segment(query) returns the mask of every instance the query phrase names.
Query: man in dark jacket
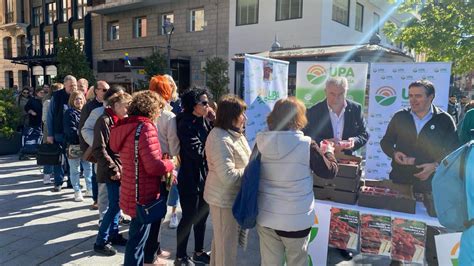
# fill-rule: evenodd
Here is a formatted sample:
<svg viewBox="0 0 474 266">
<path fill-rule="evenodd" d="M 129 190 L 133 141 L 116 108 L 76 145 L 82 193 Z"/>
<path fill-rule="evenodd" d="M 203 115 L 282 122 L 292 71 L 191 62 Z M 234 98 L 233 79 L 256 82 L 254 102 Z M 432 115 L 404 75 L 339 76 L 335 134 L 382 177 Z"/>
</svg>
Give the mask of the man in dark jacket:
<svg viewBox="0 0 474 266">
<path fill-rule="evenodd" d="M 346 99 L 348 87 L 348 82 L 346 78 L 342 77 L 334 77 L 327 80 L 325 89 L 326 99 L 318 103 L 309 109 L 307 113 L 308 124 L 304 130 L 305 135 L 309 136 L 319 144 L 323 139 L 331 140 L 335 145 L 335 152 L 343 152 L 349 155 L 366 144 L 369 136 L 366 130 L 365 123 L 362 113 L 362 108 L 360 104 Z"/>
<path fill-rule="evenodd" d="M 75 77 L 71 75 L 67 75 L 64 79 L 64 90 L 59 90 L 53 93 L 50 104 L 47 116 L 47 126 L 48 130 L 47 143 L 57 143 L 62 146 L 63 151 L 65 148 L 64 142 L 64 138 L 63 119 L 64 113 L 68 108 L 68 104 L 69 96 L 72 92 L 76 90 L 77 86 L 77 82 Z M 61 165 L 55 165 L 53 169 L 55 183 L 52 192 L 60 192 L 63 181 L 64 173 Z"/>
<path fill-rule="evenodd" d="M 431 191 L 431 180 L 436 168 L 443 158 L 456 148 L 458 147 L 458 140 L 456 132 L 456 127 L 452 117 L 447 113 L 432 104 L 435 94 L 435 89 L 432 83 L 426 80 L 414 81 L 409 86 L 409 94 L 410 108 L 404 109 L 396 112 L 389 124 L 386 132 L 380 143 L 382 149 L 386 155 L 392 158 L 390 179 L 397 183 L 409 184 L 413 184 L 415 192 L 427 192 Z"/>
<path fill-rule="evenodd" d="M 27 126 L 34 128 L 39 128 L 41 131 L 42 121 L 42 99 L 45 94 L 43 88 L 39 87 L 35 89 L 35 96 L 34 98 L 30 98 L 24 108 L 24 110 L 29 116 L 29 125 Z"/>
</svg>

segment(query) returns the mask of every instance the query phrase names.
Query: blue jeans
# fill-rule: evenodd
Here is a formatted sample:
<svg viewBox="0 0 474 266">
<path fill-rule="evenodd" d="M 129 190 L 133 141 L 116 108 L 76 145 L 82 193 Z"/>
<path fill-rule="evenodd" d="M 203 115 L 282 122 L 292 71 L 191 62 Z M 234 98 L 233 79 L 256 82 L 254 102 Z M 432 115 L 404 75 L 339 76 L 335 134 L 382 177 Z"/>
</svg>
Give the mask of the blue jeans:
<svg viewBox="0 0 474 266">
<path fill-rule="evenodd" d="M 170 189 L 167 201 L 167 205 L 172 207 L 176 207 L 179 199 L 179 194 L 177 185 L 173 184 Z"/>
<path fill-rule="evenodd" d="M 128 266 L 143 265 L 145 256 L 144 252 L 145 244 L 150 232 L 151 224 L 141 224 L 136 218 L 132 218 L 129 229 L 129 237 L 128 241 L 126 245 L 124 262 L 124 266 Z"/>
<path fill-rule="evenodd" d="M 96 245 L 100 246 L 104 246 L 106 242 L 109 238 L 112 239 L 118 236 L 119 231 L 118 230 L 120 212 L 119 201 L 119 194 L 120 182 L 111 182 L 106 184 L 107 190 L 109 203 L 108 208 L 102 220 L 97 237 L 96 241 Z"/>
<path fill-rule="evenodd" d="M 55 134 L 54 137 L 54 143 L 56 143 L 60 145 L 62 150 L 63 158 L 62 164 L 53 166 L 54 181 L 54 185 L 57 186 L 62 186 L 63 182 L 64 172 L 63 164 L 66 162 L 64 138 L 64 134 Z"/>
<path fill-rule="evenodd" d="M 79 158 L 75 159 L 70 159 L 69 157 L 68 161 L 70 170 L 70 177 L 71 183 L 75 192 L 81 191 L 80 186 L 80 173 L 81 167 L 80 167 L 82 164 L 83 174 L 84 178 L 86 182 L 86 187 L 88 191 L 92 191 L 92 184 L 91 180 L 92 174 L 92 163 L 86 161 Z"/>
<path fill-rule="evenodd" d="M 53 172 L 53 166 L 51 165 L 44 165 L 43 168 L 43 174 L 46 174 L 51 175 Z"/>
</svg>

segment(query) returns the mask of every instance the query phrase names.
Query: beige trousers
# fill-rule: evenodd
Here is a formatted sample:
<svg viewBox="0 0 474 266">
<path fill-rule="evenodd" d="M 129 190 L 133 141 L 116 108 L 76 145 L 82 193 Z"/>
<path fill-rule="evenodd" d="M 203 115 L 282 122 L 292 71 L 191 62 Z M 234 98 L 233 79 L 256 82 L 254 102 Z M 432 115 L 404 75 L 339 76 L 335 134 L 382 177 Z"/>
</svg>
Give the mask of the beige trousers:
<svg viewBox="0 0 474 266">
<path fill-rule="evenodd" d="M 308 266 L 308 252 L 309 236 L 302 238 L 287 238 L 278 236 L 274 230 L 266 227 L 263 227 L 257 224 L 257 229 L 260 241 L 261 266 L 270 266 L 283 265 L 286 257 L 286 266 Z"/>
<path fill-rule="evenodd" d="M 213 228 L 213 234 L 211 258 L 210 265 L 213 266 L 236 266 L 238 238 L 238 225 L 232 214 L 232 208 L 223 208 L 212 205 L 209 205 Z"/>
</svg>

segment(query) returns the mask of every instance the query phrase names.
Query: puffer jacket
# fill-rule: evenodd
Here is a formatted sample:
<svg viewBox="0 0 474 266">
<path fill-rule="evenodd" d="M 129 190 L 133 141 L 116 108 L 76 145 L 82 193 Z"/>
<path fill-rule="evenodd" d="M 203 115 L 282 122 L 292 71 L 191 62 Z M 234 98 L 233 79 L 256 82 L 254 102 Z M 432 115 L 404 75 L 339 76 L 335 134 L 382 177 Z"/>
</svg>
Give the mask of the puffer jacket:
<svg viewBox="0 0 474 266">
<path fill-rule="evenodd" d="M 147 204 L 158 198 L 160 193 L 160 184 L 162 175 L 173 170 L 173 163 L 169 160 L 162 160 L 162 155 L 156 127 L 151 120 L 145 117 L 137 116 L 132 116 L 122 120 L 112 129 L 110 139 L 110 146 L 113 151 L 120 153 L 120 157 L 122 162 L 122 171 L 120 193 L 120 207 L 125 213 L 133 218 L 136 217 L 135 182 L 135 168 L 134 155 L 135 133 L 139 123 L 144 123 L 139 140 L 139 203 L 142 204 Z"/>
<path fill-rule="evenodd" d="M 258 210 L 257 223 L 262 226 L 277 230 L 286 231 L 300 231 L 311 227 L 314 222 L 314 205 L 313 182 L 310 166 L 310 152 L 311 138 L 306 136 L 300 131 L 270 131 L 257 133 L 257 147 L 261 153 L 261 162 L 260 179 L 258 197 Z"/>
<path fill-rule="evenodd" d="M 63 125 L 66 143 L 69 144 L 75 145 L 79 144 L 78 127 L 81 114 L 81 110 L 78 110 L 74 108 L 69 108 L 65 113 L 63 117 Z"/>
<path fill-rule="evenodd" d="M 251 152 L 245 136 L 241 133 L 231 130 L 225 130 L 217 127 L 212 130 L 208 136 L 205 147 L 209 171 L 206 180 L 204 192 L 204 199 L 208 204 L 224 208 L 231 208 L 240 189 L 243 173 L 245 168 L 248 163 Z"/>
</svg>

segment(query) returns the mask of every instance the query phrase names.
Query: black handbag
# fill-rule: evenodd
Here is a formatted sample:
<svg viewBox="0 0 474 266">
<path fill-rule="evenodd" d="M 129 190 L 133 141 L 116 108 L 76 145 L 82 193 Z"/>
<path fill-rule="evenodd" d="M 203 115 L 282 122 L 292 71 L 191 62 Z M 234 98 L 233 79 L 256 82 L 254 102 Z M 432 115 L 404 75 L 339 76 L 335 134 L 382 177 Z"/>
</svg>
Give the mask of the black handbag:
<svg viewBox="0 0 474 266">
<path fill-rule="evenodd" d="M 136 129 L 135 138 L 134 152 L 135 170 L 135 178 L 136 206 L 136 218 L 140 223 L 145 224 L 150 224 L 160 220 L 165 217 L 167 210 L 166 200 L 165 193 L 160 193 L 160 197 L 149 204 L 143 205 L 139 203 L 139 160 L 138 156 L 139 146 L 139 139 L 143 123 L 140 123 Z M 157 181 L 161 184 L 161 180 Z M 159 188 L 162 189 L 162 187 Z"/>
<path fill-rule="evenodd" d="M 36 158 L 37 158 L 37 165 L 61 165 L 62 161 L 62 150 L 60 145 L 56 143 L 52 144 L 44 143 L 38 146 L 38 150 Z"/>
</svg>

